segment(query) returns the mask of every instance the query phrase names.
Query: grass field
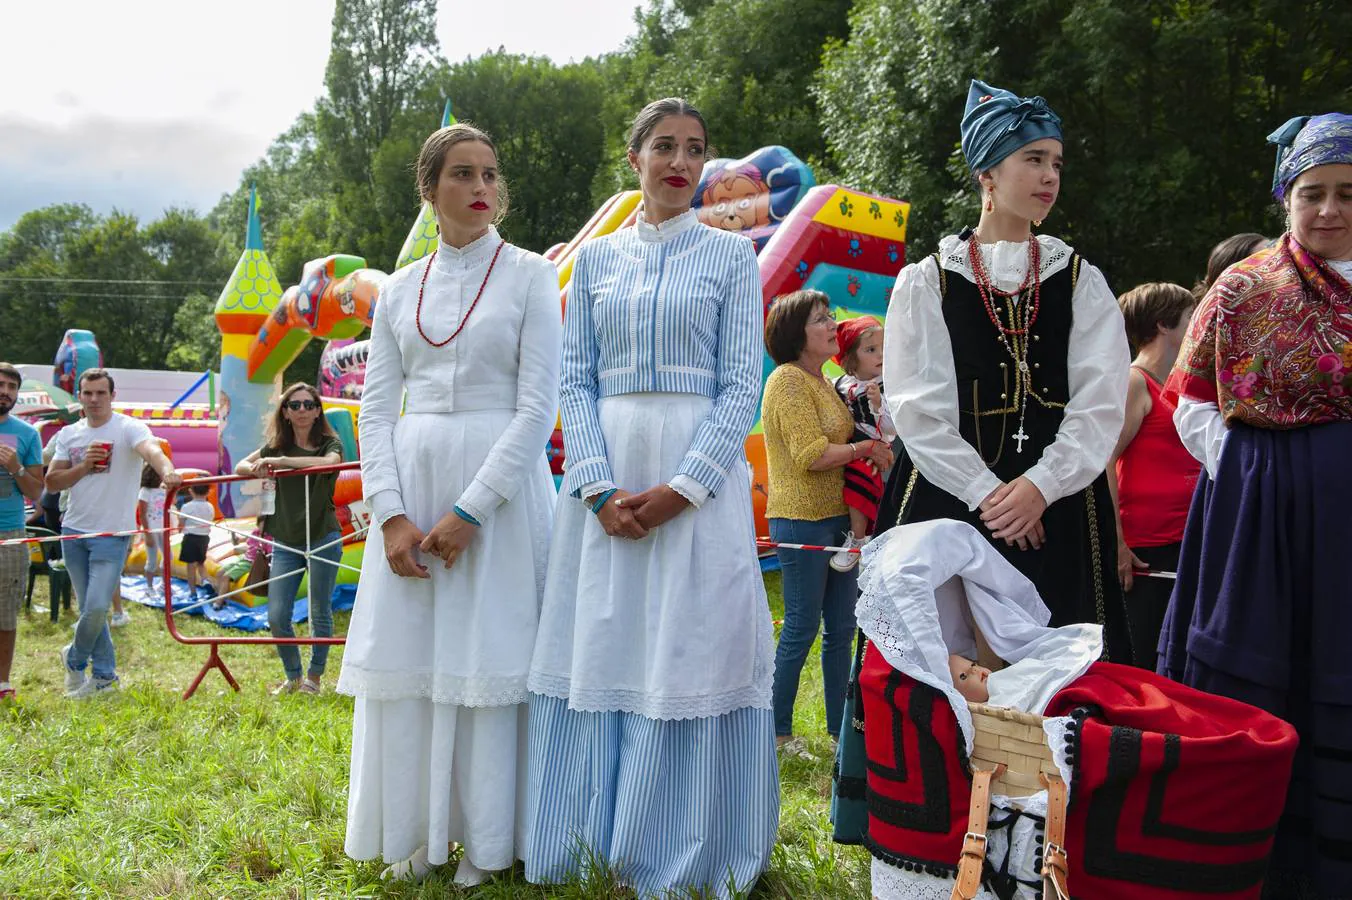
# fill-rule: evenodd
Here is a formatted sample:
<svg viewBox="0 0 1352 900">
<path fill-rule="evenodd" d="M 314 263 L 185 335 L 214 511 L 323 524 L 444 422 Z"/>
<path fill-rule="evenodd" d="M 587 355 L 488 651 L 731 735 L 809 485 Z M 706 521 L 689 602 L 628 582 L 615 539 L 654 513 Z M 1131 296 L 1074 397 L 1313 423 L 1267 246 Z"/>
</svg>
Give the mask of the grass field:
<svg viewBox="0 0 1352 900">
<path fill-rule="evenodd" d="M 130 604 L 134 622 L 114 632 L 122 690 L 117 696 L 80 703 L 63 700 L 57 650 L 70 640 L 70 614 L 54 625 L 45 613 L 20 618 L 14 674 L 19 700 L 0 707 L 0 897 L 397 897 L 552 898 L 608 900 L 627 896 L 603 870 L 575 884 L 542 889 L 524 882 L 519 868 L 475 889 L 459 890 L 450 881 L 455 861 L 419 886 L 381 883 L 379 863 L 355 863 L 343 854 L 352 701 L 331 692 L 341 661 L 341 648 L 333 648 L 324 695 L 272 698 L 267 689 L 282 679 L 280 663 L 270 648 L 225 647 L 222 654 L 244 689 L 237 695 L 213 672 L 190 701 L 179 698 L 206 656 L 205 648 L 178 645 L 168 637 L 160 612 Z M 755 899 L 868 898 L 868 859 L 864 850 L 832 844 L 829 837 L 830 748 L 821 707 L 820 667 L 815 647 L 804 672 L 795 725 L 819 760 L 788 759 L 783 763 L 780 835 L 769 869 L 749 896 Z M 200 619 L 189 619 L 179 626 L 191 636 L 223 632 Z M 780 614 L 778 575 L 766 577 L 776 619 Z M 348 614 L 338 613 L 335 629 L 344 634 Z M 45 579 L 33 600 L 45 607 Z"/>
</svg>

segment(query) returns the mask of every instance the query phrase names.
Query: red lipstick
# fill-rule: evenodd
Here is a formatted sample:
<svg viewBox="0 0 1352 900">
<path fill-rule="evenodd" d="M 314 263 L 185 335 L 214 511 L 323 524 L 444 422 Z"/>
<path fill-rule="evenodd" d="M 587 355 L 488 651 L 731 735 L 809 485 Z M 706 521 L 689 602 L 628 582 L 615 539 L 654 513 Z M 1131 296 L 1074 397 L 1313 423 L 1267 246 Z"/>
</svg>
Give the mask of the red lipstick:
<svg viewBox="0 0 1352 900">
<path fill-rule="evenodd" d="M 689 182 L 686 178 L 679 176 L 670 176 L 663 179 L 664 182 L 674 187 L 680 188 L 688 186 Z"/>
<path fill-rule="evenodd" d="M 470 208 L 481 211 L 487 210 L 489 208 L 487 203 L 483 201 L 476 201 L 470 205 Z"/>
</svg>

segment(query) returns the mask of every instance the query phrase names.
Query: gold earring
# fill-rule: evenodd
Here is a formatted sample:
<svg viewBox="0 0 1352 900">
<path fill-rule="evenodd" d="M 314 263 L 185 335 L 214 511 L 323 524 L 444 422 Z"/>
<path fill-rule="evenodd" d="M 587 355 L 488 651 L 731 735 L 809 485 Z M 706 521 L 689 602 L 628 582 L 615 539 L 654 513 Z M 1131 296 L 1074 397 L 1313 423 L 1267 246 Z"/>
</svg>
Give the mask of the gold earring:
<svg viewBox="0 0 1352 900">
<path fill-rule="evenodd" d="M 1042 223 L 1042 219 L 1035 219 L 1037 220 L 1033 220 L 1033 223 L 1034 227 L 1040 227 Z"/>
<path fill-rule="evenodd" d="M 985 212 L 992 212 L 994 208 L 993 199 L 993 191 L 987 195 L 985 206 Z"/>
</svg>

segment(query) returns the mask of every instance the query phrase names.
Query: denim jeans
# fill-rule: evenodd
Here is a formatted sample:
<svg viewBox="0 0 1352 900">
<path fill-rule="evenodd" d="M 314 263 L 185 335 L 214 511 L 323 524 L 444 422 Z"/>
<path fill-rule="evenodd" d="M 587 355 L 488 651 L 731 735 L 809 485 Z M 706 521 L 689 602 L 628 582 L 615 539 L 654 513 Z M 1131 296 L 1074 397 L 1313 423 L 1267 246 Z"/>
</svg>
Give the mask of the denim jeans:
<svg viewBox="0 0 1352 900">
<path fill-rule="evenodd" d="M 793 712 L 802 668 L 821 625 L 822 629 L 821 657 L 827 729 L 834 738 L 839 735 L 850 667 L 852 642 L 856 626 L 857 569 L 842 573 L 829 567 L 830 552 L 780 549 L 776 551 L 782 568 L 784 619 L 776 652 L 772 697 L 776 736 L 792 735 Z M 815 521 L 773 518 L 768 521 L 772 541 L 814 545 L 840 546 L 849 527 L 848 515 Z"/>
<path fill-rule="evenodd" d="M 308 592 L 310 629 L 312 637 L 331 637 L 333 632 L 332 599 L 342 552 L 339 532 L 334 531 L 314 541 L 314 547 L 330 545 L 314 552 L 310 558 Z M 270 577 L 278 579 L 268 585 L 268 610 L 270 630 L 274 637 L 285 638 L 294 637 L 292 622 L 294 602 L 306 567 L 305 554 L 275 546 L 271 551 Z M 298 644 L 284 644 L 276 646 L 288 680 L 300 679 L 301 674 L 301 659 Z M 323 674 L 330 645 L 312 645 L 308 675 L 316 678 Z"/>
<path fill-rule="evenodd" d="M 107 621 L 110 607 L 126 559 L 130 537 L 103 537 L 65 541 L 64 557 L 80 611 L 73 642 L 66 658 L 66 664 L 71 670 L 82 672 L 92 662 L 93 678 L 105 680 L 116 679 L 115 654 Z M 63 534 L 80 534 L 72 529 L 63 529 Z"/>
</svg>

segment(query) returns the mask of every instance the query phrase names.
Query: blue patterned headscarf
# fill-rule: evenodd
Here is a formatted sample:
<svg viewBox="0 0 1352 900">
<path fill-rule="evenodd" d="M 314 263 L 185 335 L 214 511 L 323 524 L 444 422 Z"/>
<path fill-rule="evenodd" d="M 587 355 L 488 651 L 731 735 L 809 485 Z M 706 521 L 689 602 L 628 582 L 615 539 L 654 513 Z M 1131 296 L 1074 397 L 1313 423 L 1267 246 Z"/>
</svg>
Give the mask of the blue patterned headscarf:
<svg viewBox="0 0 1352 900">
<path fill-rule="evenodd" d="M 1316 116 L 1294 117 L 1267 137 L 1267 142 L 1277 145 L 1277 157 L 1273 183 L 1273 193 L 1278 201 L 1283 201 L 1290 185 L 1301 173 L 1315 166 L 1331 164 L 1352 164 L 1352 114 L 1330 113 Z"/>
<path fill-rule="evenodd" d="M 1042 97 L 1021 98 L 1006 90 L 992 87 L 979 80 L 972 79 L 961 127 L 961 149 L 970 170 L 974 172 L 988 171 L 1019 148 L 1043 138 L 1062 139 L 1061 120 L 1049 107 Z"/>
</svg>

